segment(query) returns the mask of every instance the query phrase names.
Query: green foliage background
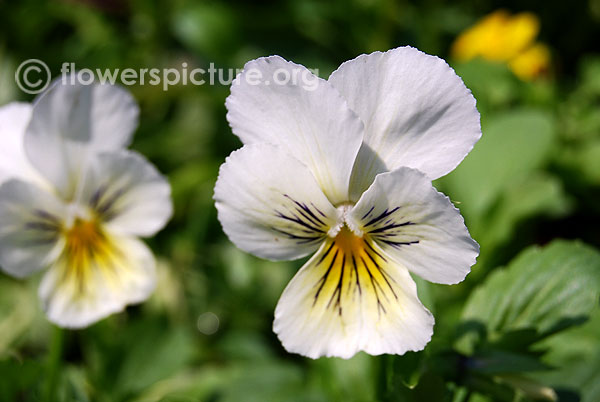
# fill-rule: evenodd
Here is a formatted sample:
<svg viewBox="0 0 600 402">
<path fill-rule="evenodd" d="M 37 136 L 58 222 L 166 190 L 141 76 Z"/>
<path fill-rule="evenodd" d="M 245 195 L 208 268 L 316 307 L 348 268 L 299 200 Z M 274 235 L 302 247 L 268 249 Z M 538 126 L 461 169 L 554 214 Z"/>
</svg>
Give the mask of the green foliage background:
<svg viewBox="0 0 600 402">
<path fill-rule="evenodd" d="M 553 51 L 553 68 L 546 77 L 526 84 L 513 76 L 507 67 L 478 60 L 461 65 L 449 61 L 475 95 L 482 116 L 483 138 L 458 169 L 435 184 L 458 205 L 473 236 L 481 244 L 481 256 L 465 282 L 454 286 L 433 285 L 418 279 L 420 297 L 437 318 L 433 339 L 424 351 L 398 357 L 358 355 L 351 360 L 329 359 L 312 360 L 285 353 L 271 329 L 273 311 L 281 292 L 303 261 L 275 263 L 259 260 L 236 249 L 222 233 L 211 198 L 220 163 L 240 144 L 226 124 L 224 103 L 228 86 L 174 86 L 165 92 L 158 86 L 129 87 L 141 106 L 141 123 L 133 145 L 170 177 L 176 214 L 166 229 L 149 242 L 159 261 L 159 286 L 151 300 L 81 331 L 62 331 L 48 324 L 39 308 L 36 293 L 39 277 L 21 281 L 0 275 L 0 401 L 448 401 L 461 402 L 549 400 L 596 402 L 600 400 L 600 175 L 600 56 L 594 40 L 600 32 L 600 1 L 549 3 L 464 0 L 450 3 L 440 0 L 420 2 L 383 0 L 250 2 L 117 0 L 76 1 L 0 0 L 0 105 L 15 100 L 32 100 L 15 87 L 14 70 L 23 59 L 43 59 L 57 76 L 64 61 L 75 62 L 78 68 L 179 68 L 184 61 L 193 67 L 241 68 L 247 60 L 275 53 L 314 69 L 325 79 L 340 63 L 359 54 L 409 44 L 447 59 L 452 38 L 479 18 L 502 5 L 516 12 L 525 9 L 537 12 L 542 20 L 541 38 Z M 208 311 L 219 318 L 219 328 L 213 335 L 204 334 Z"/>
</svg>

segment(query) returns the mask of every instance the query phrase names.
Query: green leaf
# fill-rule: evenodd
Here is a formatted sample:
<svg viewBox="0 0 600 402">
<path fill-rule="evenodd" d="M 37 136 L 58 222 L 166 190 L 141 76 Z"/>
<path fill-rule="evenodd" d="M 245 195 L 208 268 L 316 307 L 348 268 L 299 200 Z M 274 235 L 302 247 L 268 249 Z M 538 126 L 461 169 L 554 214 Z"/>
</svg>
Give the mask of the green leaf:
<svg viewBox="0 0 600 402">
<path fill-rule="evenodd" d="M 544 248 L 534 247 L 528 248 L 513 260 L 507 268 L 497 270 L 488 277 L 484 284 L 478 287 L 470 296 L 463 311 L 462 320 L 480 329 L 478 334 L 486 336 L 488 341 L 492 342 L 500 340 L 502 336 L 512 331 L 527 329 L 534 329 L 540 336 L 558 331 L 581 322 L 581 318 L 587 318 L 597 304 L 600 286 L 600 254 L 595 248 L 576 242 L 556 241 Z M 473 334 L 471 330 L 459 345 L 462 351 L 468 352 L 473 346 Z"/>
<path fill-rule="evenodd" d="M 86 381 L 84 369 L 70 366 L 65 368 L 64 368 L 60 374 L 60 385 L 57 402 L 89 402 L 90 398 L 88 394 L 89 387 Z"/>
<path fill-rule="evenodd" d="M 591 140 L 585 142 L 580 146 L 569 148 L 562 153 L 559 162 L 562 165 L 574 171 L 577 175 L 579 180 L 585 180 L 591 184 L 598 185 L 600 184 L 600 138 Z"/>
<path fill-rule="evenodd" d="M 470 361 L 478 373 L 490 375 L 513 373 L 517 373 L 547 370 L 549 367 L 541 362 L 536 358 L 522 354 L 509 352 L 501 350 L 488 350 L 478 355 Z"/>
<path fill-rule="evenodd" d="M 273 362 L 254 363 L 247 365 L 242 365 L 240 370 L 237 375 L 233 377 L 231 382 L 222 390 L 222 396 L 221 400 L 224 402 L 234 402 L 243 401 L 253 402 L 274 401 L 289 402 L 301 400 L 321 402 L 321 400 L 315 398 L 311 395 L 310 390 L 305 384 L 303 380 L 303 374 L 299 367 L 285 363 L 273 361 Z"/>
<path fill-rule="evenodd" d="M 192 6 L 185 6 L 179 9 L 174 15 L 171 22 L 171 28 L 175 37 L 176 37 L 187 46 L 195 51 L 206 54 L 214 58 L 222 58 L 226 56 L 226 51 L 234 46 L 236 39 L 235 32 L 237 28 L 237 23 L 236 16 L 228 6 L 221 4 L 215 4 L 199 3 Z M 229 79 L 228 72 L 224 72 L 223 79 Z"/>
<path fill-rule="evenodd" d="M 412 389 L 418 385 L 423 371 L 424 351 L 420 351 L 418 352 L 411 352 L 403 355 L 390 357 L 391 361 L 390 368 L 386 370 L 388 377 L 388 383 L 400 385 Z"/>
<path fill-rule="evenodd" d="M 461 202 L 461 211 L 471 220 L 478 220 L 504 191 L 508 187 L 514 183 L 516 179 L 521 180 L 535 170 L 540 168 L 549 160 L 556 135 L 553 117 L 547 112 L 530 109 L 518 109 L 498 116 L 482 123 L 483 136 L 463 162 L 450 174 L 439 181 L 447 190 L 453 200 Z"/>
<path fill-rule="evenodd" d="M 571 203 L 564 191 L 561 181 L 554 176 L 542 170 L 550 162 L 557 138 L 554 119 L 548 112 L 536 109 L 522 108 L 503 113 L 482 122 L 483 135 L 472 151 L 454 171 L 437 182 L 442 190 L 456 203 L 464 217 L 471 234 L 481 245 L 481 253 L 478 266 L 490 267 L 490 262 L 498 246 L 504 244 L 515 232 L 519 223 L 532 217 L 547 215 L 555 216 L 564 214 L 569 211 Z"/>
<path fill-rule="evenodd" d="M 581 83 L 580 88 L 587 93 L 592 95 L 596 95 L 600 94 L 600 57 L 596 56 L 592 56 L 587 58 L 583 60 L 580 73 L 581 77 Z"/>
<path fill-rule="evenodd" d="M 537 374 L 538 379 L 552 386 L 556 389 L 571 390 L 577 390 L 581 392 L 582 402 L 595 402 L 600 400 L 600 307 L 596 307 L 589 321 L 583 325 L 555 335 L 541 342 L 539 347 L 548 350 L 544 357 L 545 362 L 556 367 L 555 371 Z"/>
<path fill-rule="evenodd" d="M 14 77 L 15 71 L 17 67 L 11 57 L 6 53 L 3 45 L 0 45 L 0 105 L 4 105 L 17 98 L 17 88 Z"/>
<path fill-rule="evenodd" d="M 524 179 L 518 178 L 506 188 L 500 196 L 500 200 L 484 219 L 475 222 L 469 227 L 482 248 L 490 249 L 510 239 L 518 223 L 526 218 L 543 214 L 554 216 L 561 216 L 569 211 L 572 203 L 567 197 L 559 179 L 548 174 L 535 172 Z"/>
<path fill-rule="evenodd" d="M 137 341 L 124 357 L 124 361 L 119 374 L 119 380 L 115 388 L 123 393 L 139 391 L 149 386 L 160 379 L 167 378 L 182 369 L 191 358 L 194 349 L 193 340 L 188 332 L 182 329 L 176 328 L 168 332 L 164 331 L 160 328 L 149 327 L 147 332 L 140 335 Z"/>
<path fill-rule="evenodd" d="M 309 384 L 313 384 L 319 389 L 326 390 L 327 394 L 329 400 L 353 401 L 362 402 L 377 400 L 375 394 L 377 385 L 377 381 L 385 381 L 386 373 L 377 370 L 377 366 L 373 363 L 386 359 L 382 356 L 374 358 L 364 353 L 359 353 L 350 359 L 346 360 L 338 358 L 322 358 L 310 362 L 311 370 Z"/>
<path fill-rule="evenodd" d="M 0 358 L 7 354 L 13 344 L 32 324 L 35 317 L 36 307 L 35 293 L 27 286 L 10 279 L 0 278 Z"/>
<path fill-rule="evenodd" d="M 0 400 L 5 401 L 28 400 L 38 400 L 41 396 L 41 380 L 44 368 L 41 363 L 31 360 L 27 360 L 19 362 L 12 360 L 0 361 L 0 373 L 2 373 L 2 379 L 0 382 Z"/>
<path fill-rule="evenodd" d="M 518 88 L 519 82 L 504 63 L 496 63 L 490 62 L 480 59 L 475 59 L 468 62 L 458 64 L 454 67 L 458 75 L 462 78 L 466 85 L 473 93 L 477 101 L 478 109 L 482 112 L 500 107 L 506 105 L 518 95 Z"/>
</svg>

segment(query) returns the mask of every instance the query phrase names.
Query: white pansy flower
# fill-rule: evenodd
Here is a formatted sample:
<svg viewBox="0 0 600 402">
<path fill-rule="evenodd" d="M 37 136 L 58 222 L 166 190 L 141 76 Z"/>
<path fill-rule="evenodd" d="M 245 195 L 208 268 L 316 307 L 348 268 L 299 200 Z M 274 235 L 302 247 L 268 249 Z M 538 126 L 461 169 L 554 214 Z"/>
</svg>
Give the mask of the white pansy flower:
<svg viewBox="0 0 600 402">
<path fill-rule="evenodd" d="M 122 309 L 127 305 L 145 300 L 155 288 L 155 262 L 151 251 L 137 236 L 152 236 L 165 225 L 172 213 L 169 184 L 151 164 L 138 154 L 125 149 L 137 125 L 138 108 L 133 98 L 123 88 L 107 85 L 64 85 L 59 81 L 38 98 L 33 105 L 15 103 L 0 107 L 0 239 L 0 266 L 7 274 L 20 278 L 47 268 L 39 289 L 39 295 L 48 318 L 59 326 L 75 328 L 83 327 Z"/>
<path fill-rule="evenodd" d="M 227 104 L 230 127 L 245 145 L 233 153 L 221 168 L 215 191 L 216 206 L 224 231 L 236 246 L 257 256 L 274 260 L 299 258 L 314 253 L 285 289 L 275 311 L 274 330 L 287 350 L 313 358 L 324 356 L 350 357 L 361 350 L 371 354 L 401 354 L 422 349 L 432 337 L 434 318 L 419 300 L 411 272 L 435 283 L 452 284 L 462 281 L 474 263 L 480 249 L 469 233 L 459 212 L 448 198 L 434 189 L 430 181 L 453 171 L 482 135 L 474 97 L 445 61 L 408 47 L 361 56 L 340 66 L 327 81 L 312 77 L 318 84 L 307 90 L 299 80 L 278 86 L 268 79 L 276 75 L 306 77 L 310 74 L 304 67 L 275 56 L 250 61 L 233 84 Z M 263 79 L 259 86 L 245 75 L 259 71 Z"/>
</svg>

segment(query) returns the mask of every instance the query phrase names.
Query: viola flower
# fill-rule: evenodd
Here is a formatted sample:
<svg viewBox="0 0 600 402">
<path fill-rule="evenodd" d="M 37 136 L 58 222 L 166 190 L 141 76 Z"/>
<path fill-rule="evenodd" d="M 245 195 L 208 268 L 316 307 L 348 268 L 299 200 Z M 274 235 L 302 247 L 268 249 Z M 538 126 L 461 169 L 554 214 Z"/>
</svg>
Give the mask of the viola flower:
<svg viewBox="0 0 600 402">
<path fill-rule="evenodd" d="M 214 195 L 221 225 L 232 242 L 240 248 L 259 257 L 275 260 L 295 259 L 314 253 L 285 289 L 275 311 L 274 329 L 286 350 L 310 357 L 333 356 L 348 358 L 361 350 L 373 355 L 421 350 L 432 337 L 434 318 L 420 302 L 411 272 L 435 283 L 454 284 L 465 279 L 480 250 L 470 236 L 460 214 L 447 197 L 435 190 L 430 181 L 453 171 L 481 136 L 479 117 L 473 96 L 453 70 L 442 60 L 408 47 L 358 57 L 341 65 L 327 81 L 312 75 L 306 68 L 275 56 L 250 61 L 234 82 L 227 102 L 228 122 L 245 146 L 231 154 L 221 168 Z M 275 76 L 305 78 L 288 81 L 286 85 L 274 85 Z"/>
<path fill-rule="evenodd" d="M 125 149 L 137 125 L 138 107 L 129 93 L 118 87 L 106 85 L 63 85 L 58 81 L 32 105 L 14 103 L 0 108 L 0 179 L 3 183 L 0 187 L 0 266 L 9 275 L 22 278 L 47 268 L 39 289 L 39 295 L 48 318 L 59 326 L 75 328 L 85 327 L 131 304 L 145 300 L 155 287 L 155 264 L 153 254 L 138 237 L 152 236 L 165 225 L 171 215 L 170 186 L 154 167 L 139 154 Z"/>
<path fill-rule="evenodd" d="M 550 52 L 546 45 L 534 42 L 541 26 L 536 15 L 528 12 L 519 13 L 512 16 L 504 10 L 497 10 L 483 18 L 473 26 L 463 32 L 452 45 L 451 53 L 453 57 L 459 61 L 466 61 L 479 57 L 490 61 L 507 63 L 510 69 L 522 80 L 532 80 L 548 70 L 550 62 Z"/>
</svg>

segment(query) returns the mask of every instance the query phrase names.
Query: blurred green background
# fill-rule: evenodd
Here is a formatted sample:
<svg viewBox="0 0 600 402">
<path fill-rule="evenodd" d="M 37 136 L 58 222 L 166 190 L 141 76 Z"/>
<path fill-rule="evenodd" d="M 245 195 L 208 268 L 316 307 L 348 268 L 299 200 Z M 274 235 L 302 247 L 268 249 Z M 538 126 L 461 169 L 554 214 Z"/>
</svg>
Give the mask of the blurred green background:
<svg viewBox="0 0 600 402">
<path fill-rule="evenodd" d="M 268 263 L 237 250 L 222 232 L 211 197 L 219 166 L 230 152 L 241 145 L 226 123 L 224 101 L 229 92 L 228 85 L 174 86 L 164 92 L 160 86 L 129 86 L 142 109 L 134 146 L 170 178 L 176 214 L 166 229 L 149 242 L 159 261 L 159 287 L 150 300 L 81 331 L 59 331 L 45 320 L 36 295 L 39 277 L 21 282 L 0 274 L 0 401 L 447 401 L 464 402 L 550 400 L 596 402 L 600 400 L 600 129 L 600 0 L 567 2 L 444 0 L 411 1 L 357 0 L 326 2 L 315 0 L 205 2 L 132 0 L 78 1 L 0 0 L 0 104 L 34 99 L 16 88 L 13 74 L 20 62 L 33 57 L 45 61 L 56 77 L 64 61 L 76 63 L 77 68 L 180 68 L 184 61 L 190 68 L 240 68 L 250 59 L 274 53 L 317 70 L 324 79 L 342 62 L 363 53 L 406 45 L 446 58 L 476 96 L 482 117 L 483 138 L 458 169 L 435 184 L 458 205 L 474 238 L 481 244 L 481 256 L 465 282 L 454 286 L 434 285 L 418 280 L 420 298 L 437 317 L 434 337 L 424 351 L 399 357 L 358 355 L 351 360 L 327 359 L 312 360 L 286 353 L 271 330 L 274 309 L 281 292 L 303 261 Z M 540 17 L 541 29 L 538 38 L 550 48 L 551 62 L 545 73 L 530 81 L 519 80 L 506 65 L 478 59 L 462 63 L 454 62 L 449 51 L 456 37 L 480 18 L 501 7 L 513 12 L 530 11 Z"/>
</svg>

